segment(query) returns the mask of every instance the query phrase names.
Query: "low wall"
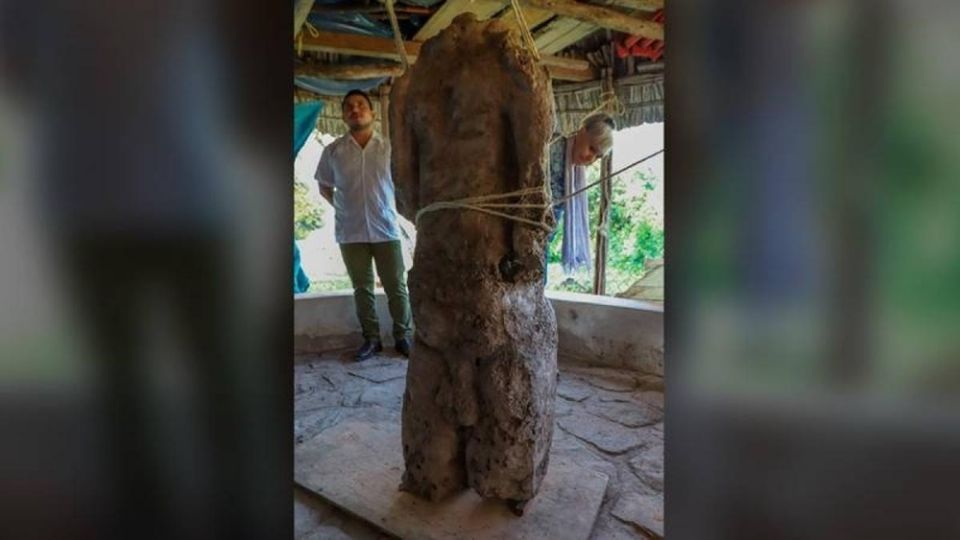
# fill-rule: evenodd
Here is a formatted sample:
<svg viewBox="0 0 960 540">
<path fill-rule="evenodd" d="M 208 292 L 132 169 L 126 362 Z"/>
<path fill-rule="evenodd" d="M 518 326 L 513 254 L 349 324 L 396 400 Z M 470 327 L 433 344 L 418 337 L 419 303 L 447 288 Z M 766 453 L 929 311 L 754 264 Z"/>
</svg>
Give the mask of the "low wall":
<svg viewBox="0 0 960 540">
<path fill-rule="evenodd" d="M 557 317 L 560 356 L 567 360 L 602 366 L 628 369 L 663 375 L 663 311 L 661 306 L 641 301 L 552 291 L 546 294 L 553 306 Z M 295 295 L 294 335 L 296 352 L 313 352 L 359 346 L 361 340 L 360 327 L 355 315 L 352 291 L 339 291 L 326 293 Z M 386 344 L 392 343 L 386 297 L 379 289 L 376 296 L 378 313 L 381 323 L 382 338 Z"/>
</svg>

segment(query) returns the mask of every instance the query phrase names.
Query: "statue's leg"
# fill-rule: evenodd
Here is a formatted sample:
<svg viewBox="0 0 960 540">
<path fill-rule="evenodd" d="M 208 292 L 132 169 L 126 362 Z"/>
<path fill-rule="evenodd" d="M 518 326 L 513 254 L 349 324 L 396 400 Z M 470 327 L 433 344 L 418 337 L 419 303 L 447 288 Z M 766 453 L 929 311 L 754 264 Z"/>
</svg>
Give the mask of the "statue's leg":
<svg viewBox="0 0 960 540">
<path fill-rule="evenodd" d="M 483 412 L 466 446 L 466 461 L 470 485 L 483 496 L 524 502 L 534 496 L 545 471 L 550 432 L 546 423 L 552 420 L 552 415 L 536 406 L 536 400 L 530 399 L 538 391 L 535 385 L 543 385 L 537 373 L 533 372 L 528 358 L 516 354 L 498 356 L 481 365 L 478 373 L 479 389 Z"/>
<path fill-rule="evenodd" d="M 405 467 L 401 489 L 408 492 L 437 501 L 466 488 L 463 454 L 463 431 L 456 422 L 456 413 L 441 406 L 436 398 L 440 395 L 449 393 L 450 383 L 446 362 L 441 354 L 417 338 L 409 361 L 402 415 L 402 436 Z"/>
</svg>

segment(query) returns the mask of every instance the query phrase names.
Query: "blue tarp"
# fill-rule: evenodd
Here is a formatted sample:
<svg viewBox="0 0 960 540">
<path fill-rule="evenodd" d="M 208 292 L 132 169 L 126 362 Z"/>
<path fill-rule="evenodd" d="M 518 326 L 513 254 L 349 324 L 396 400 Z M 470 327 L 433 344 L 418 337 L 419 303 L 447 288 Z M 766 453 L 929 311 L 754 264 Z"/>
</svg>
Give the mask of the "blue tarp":
<svg viewBox="0 0 960 540">
<path fill-rule="evenodd" d="M 392 29 L 390 25 L 373 19 L 361 13 L 326 13 L 322 14 L 312 13 L 308 16 L 308 21 L 319 30 L 342 33 L 347 33 L 388 38 L 393 36 Z"/>
<path fill-rule="evenodd" d="M 296 86 L 324 95 L 333 96 L 345 95 L 349 91 L 353 89 L 359 89 L 365 91 L 369 91 L 379 86 L 388 79 L 384 77 L 356 80 L 348 80 L 324 79 L 312 77 L 300 76 L 296 76 L 294 82 Z"/>
<path fill-rule="evenodd" d="M 318 101 L 294 104 L 293 148 L 294 159 L 314 129 L 318 117 L 324 104 Z M 306 292 L 310 284 L 310 280 L 302 268 L 299 248 L 294 240 L 293 245 L 293 293 L 299 293 Z"/>
<path fill-rule="evenodd" d="M 293 279 L 293 290 L 294 294 L 306 292 L 309 288 L 310 284 L 310 280 L 302 268 L 299 248 L 294 240 L 293 247 L 293 266 L 294 270 Z"/>
<path fill-rule="evenodd" d="M 316 126 L 317 119 L 323 107 L 323 102 L 318 101 L 295 104 L 294 109 L 293 155 L 294 159 Z"/>
</svg>

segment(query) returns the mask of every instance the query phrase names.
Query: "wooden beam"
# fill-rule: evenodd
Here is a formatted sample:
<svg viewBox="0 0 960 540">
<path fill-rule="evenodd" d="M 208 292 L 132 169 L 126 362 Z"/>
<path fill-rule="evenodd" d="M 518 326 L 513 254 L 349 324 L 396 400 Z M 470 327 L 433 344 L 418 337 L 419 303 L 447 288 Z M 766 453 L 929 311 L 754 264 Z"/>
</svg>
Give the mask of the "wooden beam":
<svg viewBox="0 0 960 540">
<path fill-rule="evenodd" d="M 401 65 L 391 62 L 364 64 L 336 64 L 309 62 L 295 65 L 295 75 L 348 80 L 355 80 L 382 77 L 396 77 L 402 75 L 403 69 Z"/>
<path fill-rule="evenodd" d="M 303 50 L 336 53 L 350 55 L 399 60 L 394 43 L 392 39 L 333 32 L 319 31 L 316 37 L 309 33 L 303 35 Z M 586 60 L 549 56 L 542 56 L 542 64 L 547 67 L 551 77 L 561 80 L 584 81 L 596 79 L 596 74 Z M 406 41 L 404 46 L 409 62 L 414 63 L 420 50 L 421 43 Z"/>
<path fill-rule="evenodd" d="M 632 16 L 607 7 L 582 3 L 572 0 L 520 0 L 523 4 L 537 8 L 548 10 L 560 15 L 569 17 L 594 24 L 598 26 L 630 34 L 652 39 L 663 40 L 664 32 L 662 24 Z"/>
<path fill-rule="evenodd" d="M 335 53 L 396 60 L 400 59 L 392 38 L 385 38 L 336 32 L 318 31 L 317 37 L 310 33 L 303 34 L 302 45 L 304 50 Z M 414 62 L 422 44 L 416 42 L 406 41 L 404 45 L 405 52 L 410 62 Z"/>
<path fill-rule="evenodd" d="M 601 182 L 600 191 L 598 224 L 595 242 L 595 261 L 593 288 L 593 295 L 606 295 L 606 274 L 609 245 L 609 223 L 610 203 L 612 196 L 611 181 Z M 601 177 L 611 175 L 612 151 L 601 158 Z"/>
<path fill-rule="evenodd" d="M 315 0 L 296 0 L 294 6 L 294 20 L 293 35 L 296 36 L 300 31 L 309 14 Z"/>
<path fill-rule="evenodd" d="M 384 13 L 388 10 L 382 5 L 359 5 L 343 4 L 339 5 L 335 4 L 329 5 L 315 5 L 311 10 L 312 13 L 324 14 L 335 13 L 373 13 L 371 14 Z M 432 15 L 436 10 L 432 8 L 416 6 L 394 6 L 395 13 L 400 13 L 422 15 Z"/>
<path fill-rule="evenodd" d="M 422 42 L 434 36 L 449 25 L 456 16 L 466 12 L 473 12 L 479 20 L 485 20 L 497 13 L 508 3 L 503 0 L 447 0 L 419 30 L 412 39 L 417 42 Z"/>
<path fill-rule="evenodd" d="M 541 56 L 541 64 L 546 67 L 551 78 L 559 80 L 581 82 L 597 80 L 598 76 L 597 70 L 591 66 L 589 62 L 579 59 L 547 55 Z"/>
<path fill-rule="evenodd" d="M 558 67 L 573 70 L 582 70 L 589 69 L 591 65 L 587 61 L 575 58 L 571 58 L 547 55 L 541 57 L 541 64 L 547 67 Z"/>
<path fill-rule="evenodd" d="M 593 293 L 597 295 L 606 295 L 606 275 L 609 246 L 609 223 L 610 205 L 612 198 L 612 179 L 608 178 L 612 171 L 612 150 L 602 157 L 600 177 L 609 179 L 601 183 L 600 187 L 601 191 L 600 195 L 598 223 L 596 239 L 595 262 Z M 604 68 L 602 75 L 602 88 L 604 92 L 612 92 L 616 90 L 613 80 L 613 72 L 611 68 Z M 611 106 L 607 104 L 607 113 L 612 113 Z"/>
<path fill-rule="evenodd" d="M 591 68 L 579 69 L 574 69 L 558 66 L 546 66 L 549 74 L 552 79 L 568 81 L 583 82 L 597 80 L 597 74 L 595 70 Z"/>
</svg>

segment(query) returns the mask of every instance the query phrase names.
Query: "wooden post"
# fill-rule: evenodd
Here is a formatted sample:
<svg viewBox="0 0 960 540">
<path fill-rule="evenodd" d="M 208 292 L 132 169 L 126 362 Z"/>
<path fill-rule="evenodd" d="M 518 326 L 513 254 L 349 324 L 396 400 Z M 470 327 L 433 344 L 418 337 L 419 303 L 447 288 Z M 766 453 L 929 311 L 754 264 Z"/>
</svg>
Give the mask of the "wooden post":
<svg viewBox="0 0 960 540">
<path fill-rule="evenodd" d="M 389 106 L 390 84 L 384 84 L 380 86 L 379 94 L 380 110 L 379 117 L 381 128 L 381 135 L 389 142 L 390 138 L 389 121 Z"/>
<path fill-rule="evenodd" d="M 606 295 L 606 273 L 608 249 L 609 207 L 612 195 L 612 183 L 610 179 L 600 184 L 601 191 L 599 205 L 599 212 L 595 253 L 595 267 L 593 287 L 593 293 L 597 295 Z M 614 91 L 611 66 L 603 69 L 603 75 L 601 86 L 603 92 Z M 601 178 L 608 176 L 612 171 L 612 150 L 603 157 L 601 163 Z M 609 105 L 606 112 L 611 113 Z"/>
<path fill-rule="evenodd" d="M 596 239 L 596 250 L 593 294 L 602 295 L 606 294 L 606 272 L 608 248 L 609 208 L 611 196 L 611 182 L 602 182 L 600 186 L 601 192 L 599 206 L 599 221 Z M 611 171 L 612 151 L 611 153 L 603 157 L 601 163 L 601 176 L 609 175 Z"/>
</svg>

